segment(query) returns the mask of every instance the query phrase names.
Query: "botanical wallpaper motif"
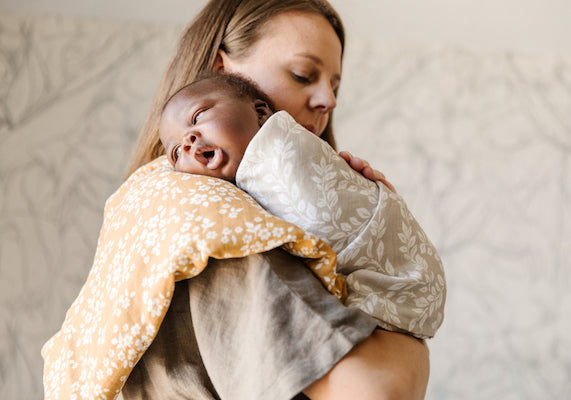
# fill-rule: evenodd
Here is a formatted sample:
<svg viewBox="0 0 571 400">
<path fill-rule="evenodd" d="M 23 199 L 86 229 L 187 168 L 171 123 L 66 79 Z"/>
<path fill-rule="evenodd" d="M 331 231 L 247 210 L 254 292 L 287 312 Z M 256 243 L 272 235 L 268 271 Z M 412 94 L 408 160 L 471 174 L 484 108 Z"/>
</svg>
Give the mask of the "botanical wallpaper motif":
<svg viewBox="0 0 571 400">
<path fill-rule="evenodd" d="M 489 53 L 461 48 L 398 47 L 349 36 L 335 122 L 339 149 L 350 150 L 384 172 L 400 193 L 444 260 L 448 289 L 444 323 L 430 344 L 431 375 L 427 399 L 565 399 L 571 391 L 571 320 L 568 316 L 571 305 L 571 57 L 531 54 Z M 65 313 L 84 282 L 93 260 L 105 200 L 121 183 L 129 155 L 178 34 L 179 27 L 78 18 L 39 17 L 31 18 L 2 14 L 0 24 L 0 398 L 42 399 L 40 346 L 61 327 Z"/>
<path fill-rule="evenodd" d="M 61 325 L 66 311 L 77 296 L 92 263 L 106 199 L 121 183 L 132 146 L 149 106 L 152 96 L 177 35 L 176 29 L 149 25 L 133 25 L 97 20 L 52 17 L 26 18 L 2 14 L 0 18 L 0 355 L 0 398 L 43 399 L 41 379 L 43 366 L 39 351 L 42 345 Z"/>
</svg>

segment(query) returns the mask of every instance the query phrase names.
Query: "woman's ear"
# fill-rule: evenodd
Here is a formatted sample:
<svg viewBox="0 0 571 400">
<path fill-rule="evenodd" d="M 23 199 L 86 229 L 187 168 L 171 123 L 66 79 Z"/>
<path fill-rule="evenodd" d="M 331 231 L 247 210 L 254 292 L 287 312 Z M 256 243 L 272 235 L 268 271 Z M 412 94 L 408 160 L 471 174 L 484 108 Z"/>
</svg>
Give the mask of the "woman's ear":
<svg viewBox="0 0 571 400">
<path fill-rule="evenodd" d="M 225 66 L 228 66 L 229 62 L 229 58 L 227 54 L 223 50 L 219 49 L 216 56 L 213 67 L 213 72 L 228 72 L 230 71 L 225 71 Z"/>
<path fill-rule="evenodd" d="M 256 99 L 258 100 L 255 100 L 254 105 L 256 112 L 258 116 L 258 122 L 260 127 L 264 124 L 269 117 L 273 114 L 272 110 L 266 102 L 260 99 Z"/>
</svg>

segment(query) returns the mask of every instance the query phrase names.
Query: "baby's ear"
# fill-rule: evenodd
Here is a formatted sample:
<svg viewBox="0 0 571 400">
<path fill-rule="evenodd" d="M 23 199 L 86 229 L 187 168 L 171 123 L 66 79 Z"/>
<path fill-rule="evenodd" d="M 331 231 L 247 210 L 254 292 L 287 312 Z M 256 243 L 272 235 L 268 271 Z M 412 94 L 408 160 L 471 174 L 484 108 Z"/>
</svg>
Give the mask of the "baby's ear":
<svg viewBox="0 0 571 400">
<path fill-rule="evenodd" d="M 260 127 L 264 124 L 269 117 L 274 113 L 266 102 L 260 99 L 256 99 L 254 103 L 255 109 L 257 113 L 258 117 L 258 122 Z"/>
</svg>

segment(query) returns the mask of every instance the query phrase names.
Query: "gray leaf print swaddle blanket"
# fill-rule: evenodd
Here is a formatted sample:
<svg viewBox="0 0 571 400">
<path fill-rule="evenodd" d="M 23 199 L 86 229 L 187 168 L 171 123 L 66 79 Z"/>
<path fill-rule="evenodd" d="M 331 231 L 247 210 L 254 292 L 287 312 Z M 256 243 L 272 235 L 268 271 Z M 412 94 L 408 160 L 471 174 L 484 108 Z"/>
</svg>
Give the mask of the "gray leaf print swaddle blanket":
<svg viewBox="0 0 571 400">
<path fill-rule="evenodd" d="M 432 338 L 443 321 L 446 290 L 444 270 L 438 253 L 409 210 L 401 196 L 392 192 L 380 183 L 370 181 L 355 171 L 325 142 L 301 126 L 287 112 L 281 111 L 270 117 L 250 143 L 238 170 L 236 180 L 238 186 L 249 193 L 258 203 L 273 214 L 322 238 L 338 255 L 337 272 L 346 276 L 348 289 L 345 305 L 357 307 L 377 319 L 379 326 L 387 330 L 406 332 L 420 338 Z"/>
</svg>

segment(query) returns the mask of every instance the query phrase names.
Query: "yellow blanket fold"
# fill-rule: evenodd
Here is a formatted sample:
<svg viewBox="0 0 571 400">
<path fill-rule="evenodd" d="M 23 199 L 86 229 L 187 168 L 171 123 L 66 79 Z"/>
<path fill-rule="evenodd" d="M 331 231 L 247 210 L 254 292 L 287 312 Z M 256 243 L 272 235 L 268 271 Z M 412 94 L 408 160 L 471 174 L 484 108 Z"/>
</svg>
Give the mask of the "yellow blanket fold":
<svg viewBox="0 0 571 400">
<path fill-rule="evenodd" d="M 137 362 L 153 340 L 170 304 L 175 281 L 194 277 L 205 268 L 210 257 L 221 259 L 242 257 L 282 246 L 288 252 L 306 259 L 308 265 L 330 292 L 342 299 L 346 295 L 345 280 L 335 273 L 336 254 L 318 238 L 266 212 L 244 192 L 228 182 L 212 178 L 174 172 L 164 156 L 138 170 L 108 199 L 93 266 L 85 284 L 66 315 L 62 328 L 43 346 L 45 399 L 114 399 Z"/>
</svg>

